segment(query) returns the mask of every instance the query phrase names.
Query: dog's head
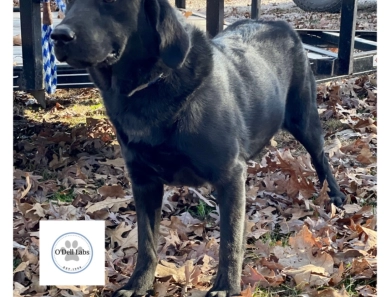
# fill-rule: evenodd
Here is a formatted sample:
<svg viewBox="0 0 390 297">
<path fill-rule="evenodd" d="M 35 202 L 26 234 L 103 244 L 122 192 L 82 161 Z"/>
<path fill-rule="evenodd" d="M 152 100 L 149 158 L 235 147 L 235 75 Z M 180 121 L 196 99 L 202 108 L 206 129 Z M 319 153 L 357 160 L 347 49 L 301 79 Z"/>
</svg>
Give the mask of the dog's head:
<svg viewBox="0 0 390 297">
<path fill-rule="evenodd" d="M 58 60 L 77 68 L 82 68 L 115 64 L 125 55 L 135 60 L 154 57 L 159 58 L 170 68 L 177 68 L 183 63 L 190 48 L 190 41 L 189 36 L 175 11 L 166 0 L 66 0 L 67 8 L 65 17 L 62 21 L 53 31 L 51 37 L 54 41 L 55 54 Z"/>
</svg>

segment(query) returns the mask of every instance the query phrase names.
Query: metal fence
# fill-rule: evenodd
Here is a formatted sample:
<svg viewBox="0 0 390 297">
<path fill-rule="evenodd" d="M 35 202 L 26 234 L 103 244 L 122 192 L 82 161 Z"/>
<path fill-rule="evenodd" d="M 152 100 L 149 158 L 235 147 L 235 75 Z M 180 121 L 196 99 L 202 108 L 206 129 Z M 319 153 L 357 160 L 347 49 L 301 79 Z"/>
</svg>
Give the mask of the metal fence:
<svg viewBox="0 0 390 297">
<path fill-rule="evenodd" d="M 376 70 L 377 38 L 377 31 L 356 31 L 357 0 L 342 0 L 340 31 L 324 30 L 296 30 L 300 35 L 312 66 L 312 70 L 318 81 L 331 79 L 338 76 L 371 72 Z M 32 93 L 41 105 L 45 106 L 45 96 L 43 76 L 41 33 L 41 9 L 39 0 L 20 0 L 20 8 L 15 10 L 20 12 L 21 25 L 23 66 L 14 66 L 13 74 L 14 78 L 13 83 L 14 90 L 23 90 Z M 57 65 L 57 88 L 84 88 L 93 86 L 86 71 L 82 69 L 74 69 L 67 65 Z M 206 30 L 211 37 L 216 35 L 223 29 L 224 21 L 224 0 L 207 0 L 206 17 Z M 260 15 L 260 0 L 252 0 L 251 13 L 251 19 L 257 19 Z M 186 0 L 175 0 L 175 5 L 182 9 L 186 9 Z M 329 47 L 338 49 L 337 53 L 327 50 Z M 359 50 L 358 54 L 353 52 Z"/>
</svg>

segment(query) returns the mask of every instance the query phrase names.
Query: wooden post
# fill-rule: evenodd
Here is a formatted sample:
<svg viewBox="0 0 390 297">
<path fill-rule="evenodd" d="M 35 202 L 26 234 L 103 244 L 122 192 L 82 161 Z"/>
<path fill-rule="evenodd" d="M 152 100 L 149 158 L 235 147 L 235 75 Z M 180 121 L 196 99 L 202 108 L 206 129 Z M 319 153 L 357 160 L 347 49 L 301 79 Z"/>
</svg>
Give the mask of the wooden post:
<svg viewBox="0 0 390 297">
<path fill-rule="evenodd" d="M 341 13 L 340 30 L 339 46 L 338 55 L 338 75 L 345 75 L 353 73 L 353 63 L 355 36 L 356 19 L 357 11 L 357 0 L 343 0 L 342 3 Z"/>
<path fill-rule="evenodd" d="M 46 104 L 43 77 L 43 63 L 41 37 L 41 15 L 40 0 L 20 0 L 20 13 L 21 31 L 23 66 L 22 76 L 20 79 L 20 85 L 21 89 L 28 91 L 37 99 L 38 103 L 45 107 Z"/>
<path fill-rule="evenodd" d="M 260 14 L 261 0 L 252 0 L 251 9 L 251 19 L 257 20 L 258 18 L 259 20 Z"/>
<path fill-rule="evenodd" d="M 185 9 L 186 7 L 186 0 L 175 0 L 175 5 L 178 9 L 179 8 Z"/>
<path fill-rule="evenodd" d="M 212 37 L 216 36 L 219 32 L 223 30 L 224 18 L 224 0 L 207 0 L 206 13 L 206 29 L 207 31 Z"/>
</svg>

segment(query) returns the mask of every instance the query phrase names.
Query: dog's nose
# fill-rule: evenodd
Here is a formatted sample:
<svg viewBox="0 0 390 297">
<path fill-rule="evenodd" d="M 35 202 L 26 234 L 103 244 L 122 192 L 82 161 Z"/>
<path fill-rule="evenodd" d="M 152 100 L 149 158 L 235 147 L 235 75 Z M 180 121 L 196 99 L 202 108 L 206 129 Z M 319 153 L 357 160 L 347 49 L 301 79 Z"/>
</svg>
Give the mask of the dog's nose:
<svg viewBox="0 0 390 297">
<path fill-rule="evenodd" d="M 51 37 L 54 41 L 66 43 L 71 42 L 75 37 L 75 33 L 71 28 L 66 25 L 58 25 L 53 31 L 51 35 Z"/>
</svg>

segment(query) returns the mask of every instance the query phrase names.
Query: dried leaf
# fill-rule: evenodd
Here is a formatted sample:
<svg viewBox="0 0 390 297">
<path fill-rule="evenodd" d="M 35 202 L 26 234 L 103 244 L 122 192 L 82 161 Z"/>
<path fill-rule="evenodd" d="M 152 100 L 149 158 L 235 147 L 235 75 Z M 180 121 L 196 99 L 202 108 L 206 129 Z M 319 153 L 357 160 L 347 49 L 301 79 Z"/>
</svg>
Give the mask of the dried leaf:
<svg viewBox="0 0 390 297">
<path fill-rule="evenodd" d="M 332 288 L 328 288 L 324 290 L 319 291 L 317 296 L 320 297 L 350 297 L 350 296 L 347 291 L 346 291 L 344 287 L 340 290 L 336 290 Z"/>
<path fill-rule="evenodd" d="M 329 154 L 329 158 L 331 158 L 334 156 L 340 157 L 344 154 L 343 153 L 340 149 L 342 145 L 340 141 L 336 136 L 328 145 L 324 146 L 324 151 Z"/>
<path fill-rule="evenodd" d="M 28 261 L 24 262 L 23 262 L 18 265 L 15 269 L 13 273 L 14 273 L 14 274 L 18 272 L 23 271 L 28 267 L 29 263 Z"/>
<path fill-rule="evenodd" d="M 159 278 L 168 277 L 168 276 L 172 276 L 175 282 L 181 283 L 185 283 L 186 281 L 185 270 L 187 265 L 191 271 L 192 269 L 193 271 L 193 263 L 191 260 L 187 260 L 184 265 L 178 268 L 177 268 L 175 264 L 167 262 L 162 260 L 160 265 L 159 263 L 156 269 L 155 276 Z"/>
<path fill-rule="evenodd" d="M 243 297 L 252 297 L 252 296 L 254 292 L 252 291 L 254 291 L 250 284 L 249 284 L 247 288 L 243 291 L 242 291 L 240 296 Z"/>
<path fill-rule="evenodd" d="M 125 167 L 125 162 L 123 158 L 117 158 L 113 160 L 108 160 L 104 162 L 99 162 L 100 164 L 105 165 L 110 165 L 116 167 L 122 168 Z"/>
<path fill-rule="evenodd" d="M 108 198 L 102 201 L 95 203 L 88 202 L 88 206 L 87 204 L 86 209 L 89 213 L 93 213 L 99 210 L 104 209 L 110 209 L 115 212 L 119 210 L 120 207 L 127 207 L 128 203 L 134 199 L 132 197 L 126 198 L 114 198 L 108 197 Z"/>
<path fill-rule="evenodd" d="M 262 287 L 264 286 L 265 287 L 269 286 L 269 284 L 265 277 L 261 274 L 255 269 L 250 266 L 247 266 L 249 270 L 249 275 L 243 275 L 241 279 L 242 279 L 242 281 L 245 285 L 248 284 L 254 286 L 259 283 Z"/>
<path fill-rule="evenodd" d="M 340 283 L 343 279 L 344 267 L 343 262 L 341 262 L 339 267 L 337 271 L 331 277 L 331 279 L 330 284 L 334 286 L 335 286 Z"/>
<path fill-rule="evenodd" d="M 371 249 L 377 247 L 377 232 L 373 230 L 363 227 L 358 225 L 356 228 L 358 232 L 362 232 L 360 236 L 362 240 L 365 244 L 364 250 L 366 250 L 366 251 Z"/>
<path fill-rule="evenodd" d="M 326 205 L 327 202 L 330 201 L 330 197 L 329 197 L 328 193 L 330 190 L 328 186 L 328 183 L 326 179 L 325 178 L 323 185 L 319 194 L 317 198 L 315 199 L 314 204 L 319 205 Z"/>
<path fill-rule="evenodd" d="M 316 266 L 311 264 L 305 265 L 297 269 L 286 269 L 284 270 L 287 275 L 291 275 L 294 279 L 297 286 L 301 288 L 305 287 L 306 285 L 313 286 L 323 286 L 329 284 L 330 278 L 323 267 Z"/>
<path fill-rule="evenodd" d="M 121 248 L 121 249 L 125 248 L 134 247 L 138 247 L 137 227 L 131 228 L 130 226 L 126 226 L 125 222 L 121 222 L 114 230 L 107 229 L 106 231 L 107 235 L 111 238 L 111 247 L 114 248 L 116 242 Z M 122 237 L 124 233 L 130 231 L 131 229 L 131 231 L 126 237 Z"/>
<path fill-rule="evenodd" d="M 165 297 L 167 295 L 169 284 L 170 286 L 170 282 L 169 280 L 165 282 L 157 282 L 153 285 L 154 287 L 155 296 L 160 297 Z"/>
<path fill-rule="evenodd" d="M 123 186 L 118 185 L 108 186 L 110 185 L 106 185 L 101 187 L 97 190 L 98 192 L 98 193 L 104 197 L 117 197 L 122 198 L 126 195 L 122 187 Z"/>
<path fill-rule="evenodd" d="M 187 11 L 183 12 L 184 16 L 187 18 L 192 15 L 192 11 Z"/>
<path fill-rule="evenodd" d="M 42 207 L 41 204 L 37 203 L 35 203 L 33 207 L 31 209 L 27 210 L 26 214 L 30 212 L 32 212 L 40 217 L 45 217 L 45 211 Z"/>
<path fill-rule="evenodd" d="M 369 148 L 365 147 L 360 151 L 360 154 L 355 158 L 361 163 L 367 165 L 371 164 L 377 161 L 375 157 L 374 158 Z"/>
</svg>

